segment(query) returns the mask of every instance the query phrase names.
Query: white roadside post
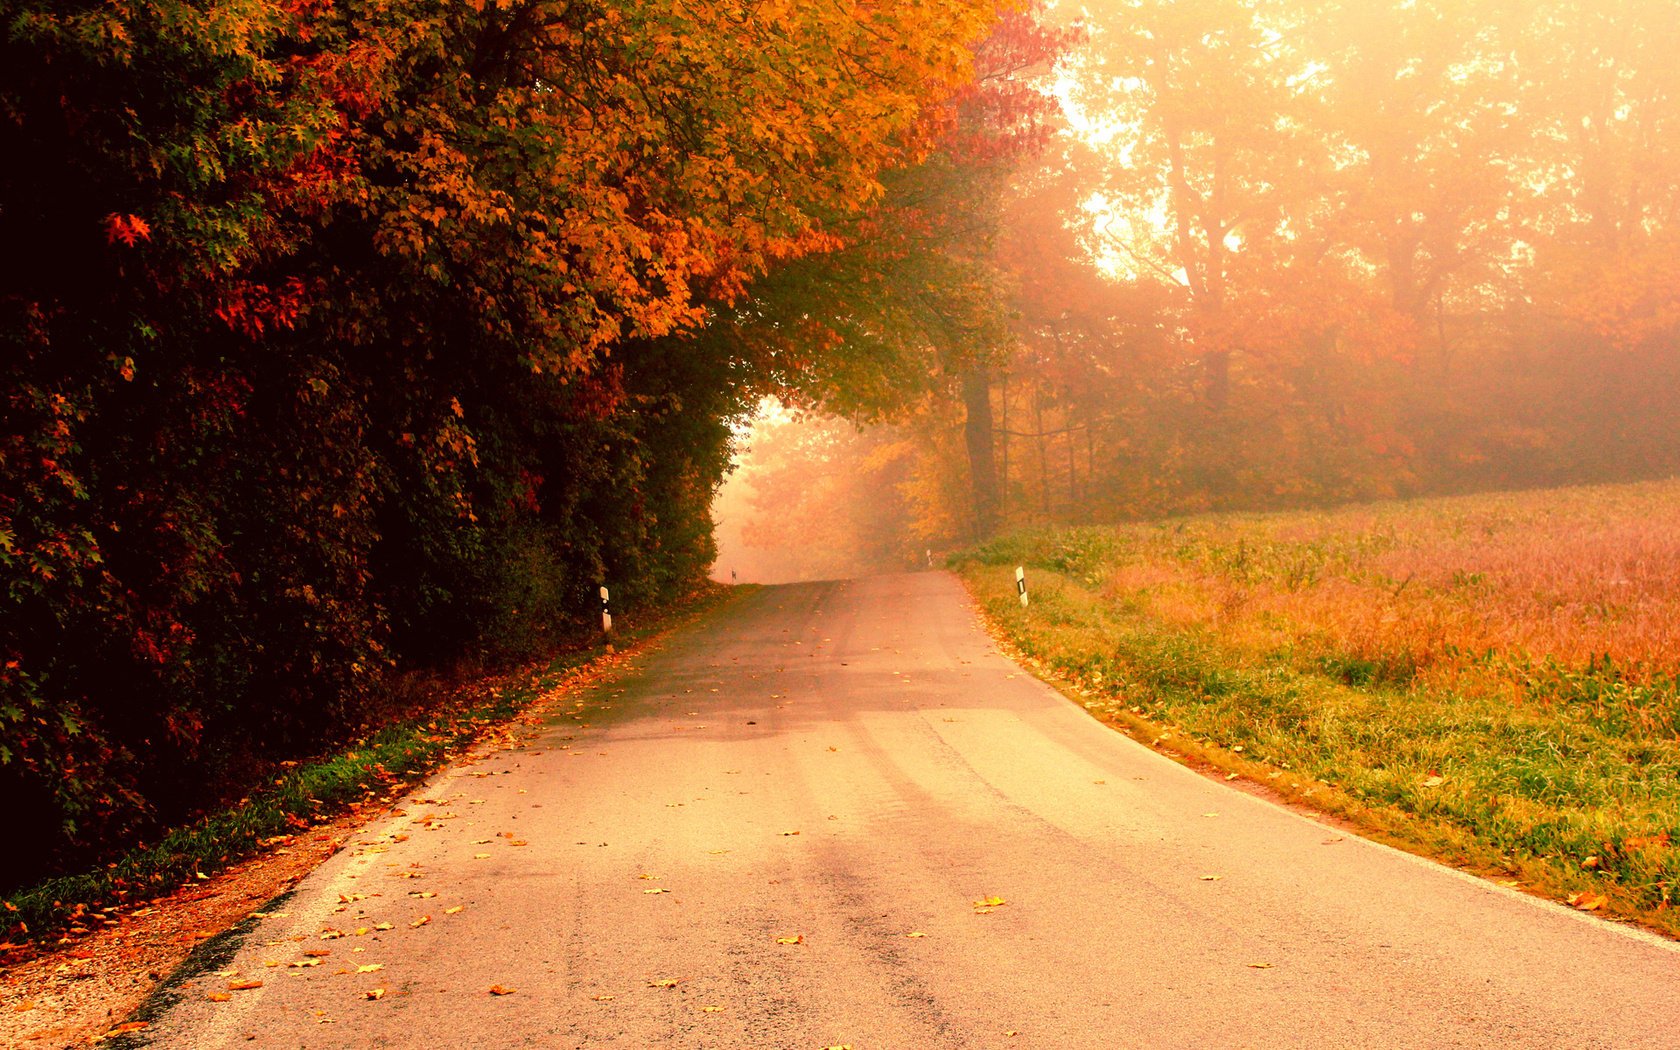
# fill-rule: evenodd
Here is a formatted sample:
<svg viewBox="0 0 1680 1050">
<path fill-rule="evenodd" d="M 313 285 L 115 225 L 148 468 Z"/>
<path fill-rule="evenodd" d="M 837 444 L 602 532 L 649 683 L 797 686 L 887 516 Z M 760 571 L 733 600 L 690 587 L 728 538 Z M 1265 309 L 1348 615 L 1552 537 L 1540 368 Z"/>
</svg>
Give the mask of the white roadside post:
<svg viewBox="0 0 1680 1050">
<path fill-rule="evenodd" d="M 602 603 L 602 629 L 604 633 L 610 633 L 612 629 L 612 619 L 609 607 L 609 591 L 607 586 L 602 585 L 599 592 Z"/>
<path fill-rule="evenodd" d="M 1018 566 L 1016 570 L 1016 581 L 1020 602 L 1023 607 L 1028 607 L 1029 603 L 1028 593 L 1024 570 L 1024 567 Z"/>
</svg>

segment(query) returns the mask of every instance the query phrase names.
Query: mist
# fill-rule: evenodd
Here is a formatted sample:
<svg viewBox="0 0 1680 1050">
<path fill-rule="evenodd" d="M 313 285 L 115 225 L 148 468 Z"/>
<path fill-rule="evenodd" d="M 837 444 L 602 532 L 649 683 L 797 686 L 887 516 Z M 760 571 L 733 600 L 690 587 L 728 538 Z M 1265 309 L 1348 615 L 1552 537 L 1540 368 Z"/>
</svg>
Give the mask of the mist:
<svg viewBox="0 0 1680 1050">
<path fill-rule="evenodd" d="M 725 559 L 767 578 L 802 578 L 911 565 L 926 551 L 1028 523 L 1121 521 L 1211 510 L 1303 507 L 1412 496 L 1658 478 L 1680 471 L 1680 124 L 1680 6 L 1672 2 L 1263 2 L 1259 0 L 1125 0 L 1048 11 L 1060 52 L 1000 74 L 1051 111 L 1044 140 L 977 175 L 920 177 L 914 213 L 954 231 L 913 244 L 914 251 L 962 270 L 984 300 L 968 314 L 886 311 L 834 353 L 866 355 L 885 332 L 922 362 L 911 389 L 881 413 L 890 429 L 877 435 L 813 415 L 780 426 L 814 428 L 791 461 L 792 437 L 760 433 L 720 504 Z M 856 296 L 872 303 L 902 293 L 878 280 Z M 781 466 L 760 468 L 760 445 Z"/>
</svg>

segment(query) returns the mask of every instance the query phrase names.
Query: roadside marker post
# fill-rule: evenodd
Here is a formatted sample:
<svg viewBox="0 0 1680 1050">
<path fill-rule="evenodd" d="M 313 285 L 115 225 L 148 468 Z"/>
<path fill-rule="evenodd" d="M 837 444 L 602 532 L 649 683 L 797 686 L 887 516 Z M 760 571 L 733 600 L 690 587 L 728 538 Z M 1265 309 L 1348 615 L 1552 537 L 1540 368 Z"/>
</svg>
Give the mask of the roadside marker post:
<svg viewBox="0 0 1680 1050">
<path fill-rule="evenodd" d="M 1029 600 L 1026 580 L 1025 578 L 1024 567 L 1018 566 L 1015 573 L 1017 588 L 1021 605 L 1025 608 L 1029 606 Z"/>
<path fill-rule="evenodd" d="M 612 629 L 612 619 L 609 607 L 609 591 L 607 586 L 602 585 L 599 592 L 602 604 L 602 629 L 604 633 L 610 634 Z"/>
</svg>

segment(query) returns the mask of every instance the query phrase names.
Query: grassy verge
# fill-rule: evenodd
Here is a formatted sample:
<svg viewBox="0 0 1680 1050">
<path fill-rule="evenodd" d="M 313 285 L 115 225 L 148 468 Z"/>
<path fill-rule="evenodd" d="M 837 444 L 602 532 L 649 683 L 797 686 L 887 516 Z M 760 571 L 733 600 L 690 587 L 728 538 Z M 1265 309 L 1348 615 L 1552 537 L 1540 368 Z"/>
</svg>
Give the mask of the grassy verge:
<svg viewBox="0 0 1680 1050">
<path fill-rule="evenodd" d="M 62 943 L 109 919 L 112 911 L 165 893 L 184 882 L 204 877 L 286 839 L 291 833 L 370 800 L 385 799 L 438 768 L 456 754 L 573 677 L 585 674 L 613 648 L 632 646 L 669 629 L 680 616 L 716 607 L 731 599 L 730 591 L 714 590 L 691 605 L 644 624 L 615 631 L 614 645 L 564 651 L 537 665 L 467 686 L 424 716 L 396 722 L 340 750 L 307 762 L 288 764 L 268 788 L 193 825 L 175 829 L 154 844 L 130 851 L 101 869 L 51 879 L 1 902 L 11 934 L 40 942 L 56 936 Z"/>
<path fill-rule="evenodd" d="M 970 553 L 958 566 L 997 630 L 1021 657 L 1094 713 L 1158 749 L 1250 778 L 1285 795 L 1352 821 L 1380 840 L 1486 874 L 1502 876 L 1538 893 L 1680 937 L 1680 750 L 1674 677 L 1646 666 L 1637 676 L 1602 661 L 1577 665 L 1513 649 L 1421 659 L 1418 652 L 1342 647 L 1304 611 L 1314 602 L 1344 601 L 1347 582 L 1370 568 L 1354 565 L 1334 580 L 1278 588 L 1294 605 L 1267 603 L 1268 585 L 1235 560 L 1210 570 L 1205 549 L 1186 556 L 1182 547 L 1157 544 L 1160 526 L 1024 533 Z M 1215 521 L 1206 531 L 1240 545 L 1244 529 L 1277 527 L 1275 520 Z M 1027 565 L 1033 605 L 1023 610 L 1016 598 L 1012 569 Z M 1373 588 L 1392 593 L 1406 588 L 1382 579 Z M 1233 608 L 1232 591 L 1251 609 Z"/>
</svg>

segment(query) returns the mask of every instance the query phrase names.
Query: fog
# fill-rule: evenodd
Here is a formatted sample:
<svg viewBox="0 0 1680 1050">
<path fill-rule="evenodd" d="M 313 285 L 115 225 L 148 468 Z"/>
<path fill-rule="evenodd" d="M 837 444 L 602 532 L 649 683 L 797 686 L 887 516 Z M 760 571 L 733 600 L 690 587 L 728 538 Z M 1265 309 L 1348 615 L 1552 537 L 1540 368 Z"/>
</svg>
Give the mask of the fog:
<svg viewBox="0 0 1680 1050">
<path fill-rule="evenodd" d="M 1004 164 L 953 164 L 912 175 L 888 207 L 948 233 L 897 245 L 898 259 L 960 273 L 975 301 L 940 300 L 937 322 L 886 306 L 927 292 L 888 267 L 835 316 L 834 359 L 879 362 L 877 341 L 894 338 L 896 375 L 921 375 L 877 417 L 892 421 L 881 434 L 812 416 L 760 434 L 719 504 L 726 561 L 763 578 L 798 578 L 912 564 L 928 549 L 961 544 L 1013 524 L 1134 519 L 1213 509 L 1305 506 L 1415 495 L 1660 477 L 1680 468 L 1680 173 L 1680 5 L 1670 0 L 1620 2 L 1121 0 L 1041 13 L 1046 23 L 1072 29 L 1060 60 L 1008 64 L 996 78 L 1042 106 L 1048 135 Z M 969 119 L 1007 143 L 1002 102 Z M 860 338 L 843 325 L 867 309 L 873 325 Z M 1027 53 L 1034 38 L 1016 25 L 1011 56 Z"/>
</svg>

